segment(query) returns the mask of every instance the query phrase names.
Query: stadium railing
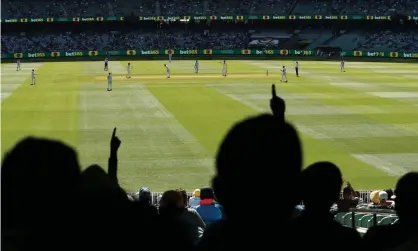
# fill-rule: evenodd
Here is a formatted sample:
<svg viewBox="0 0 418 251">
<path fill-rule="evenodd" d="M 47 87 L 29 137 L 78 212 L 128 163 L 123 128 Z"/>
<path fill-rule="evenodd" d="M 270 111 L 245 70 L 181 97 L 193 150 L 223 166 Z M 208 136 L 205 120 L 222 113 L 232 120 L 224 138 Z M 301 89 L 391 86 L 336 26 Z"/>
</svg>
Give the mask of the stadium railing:
<svg viewBox="0 0 418 251">
<path fill-rule="evenodd" d="M 367 204 L 371 202 L 370 199 L 370 193 L 373 191 L 367 190 L 362 190 L 358 192 L 360 193 L 360 199 L 364 202 L 362 203 L 367 203 Z M 162 196 L 163 192 L 153 192 L 152 195 L 152 202 L 153 204 L 157 204 L 159 200 L 160 197 Z M 127 193 L 131 196 L 135 197 L 136 192 Z M 188 198 L 192 197 L 192 193 L 188 193 Z M 342 194 L 341 195 L 342 197 Z"/>
<path fill-rule="evenodd" d="M 386 209 L 362 209 L 354 208 L 349 210 L 351 212 L 340 212 L 335 216 L 335 220 L 345 226 L 355 228 L 361 235 L 365 234 L 370 227 L 381 225 L 390 225 L 395 223 L 399 220 L 394 210 Z"/>
</svg>

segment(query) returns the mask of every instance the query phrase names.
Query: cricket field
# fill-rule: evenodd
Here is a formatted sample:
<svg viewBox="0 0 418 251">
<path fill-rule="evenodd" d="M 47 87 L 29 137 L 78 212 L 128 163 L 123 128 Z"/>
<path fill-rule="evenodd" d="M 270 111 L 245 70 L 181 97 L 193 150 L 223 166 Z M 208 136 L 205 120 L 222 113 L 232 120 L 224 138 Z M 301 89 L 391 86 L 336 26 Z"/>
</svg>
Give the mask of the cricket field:
<svg viewBox="0 0 418 251">
<path fill-rule="evenodd" d="M 148 186 L 154 191 L 162 191 L 172 188 L 183 188 L 190 190 L 209 184 L 214 168 L 213 159 L 220 141 L 233 123 L 249 115 L 269 111 L 270 85 L 276 82 L 278 94 L 287 101 L 287 119 L 294 123 L 301 134 L 304 150 L 304 166 L 322 160 L 334 161 L 341 169 L 345 179 L 351 182 L 356 190 L 393 188 L 399 176 L 409 171 L 418 171 L 418 63 L 392 63 L 346 62 L 346 72 L 340 72 L 339 62 L 323 61 L 301 61 L 300 66 L 300 77 L 296 78 L 292 61 L 268 61 L 258 60 L 228 61 L 228 77 L 222 77 L 220 61 L 201 60 L 199 74 L 194 74 L 194 61 L 172 61 L 169 65 L 172 77 L 167 80 L 163 61 L 133 61 L 132 78 L 125 78 L 125 71 L 128 61 L 109 61 L 109 71 L 113 73 L 113 91 L 107 92 L 107 74 L 101 61 L 28 63 L 22 60 L 22 71 L 16 71 L 16 64 L 1 64 L 1 145 L 3 154 L 24 136 L 30 135 L 59 139 L 78 149 L 80 162 L 85 167 L 96 162 L 106 169 L 109 153 L 109 141 L 114 126 L 122 142 L 119 152 L 119 179 L 123 188 L 129 191 L 136 191 L 142 186 Z M 287 66 L 289 83 L 279 83 L 281 65 Z M 37 75 L 37 86 L 30 86 L 30 72 L 34 68 Z M 278 174 L 277 183 L 282 178 Z"/>
</svg>

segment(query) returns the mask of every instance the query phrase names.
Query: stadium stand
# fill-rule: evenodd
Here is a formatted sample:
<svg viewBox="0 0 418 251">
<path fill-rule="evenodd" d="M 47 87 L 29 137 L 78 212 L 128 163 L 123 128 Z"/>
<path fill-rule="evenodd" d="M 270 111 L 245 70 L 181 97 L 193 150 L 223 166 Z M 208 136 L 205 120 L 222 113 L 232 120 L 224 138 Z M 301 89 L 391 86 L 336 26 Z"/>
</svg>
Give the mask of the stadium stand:
<svg viewBox="0 0 418 251">
<path fill-rule="evenodd" d="M 2 36 L 2 52 L 12 53 L 26 51 L 96 50 L 155 49 L 171 48 L 176 49 L 196 49 L 200 48 L 217 49 L 231 49 L 252 47 L 251 42 L 267 37 L 273 37 L 282 42 L 278 43 L 263 43 L 262 48 L 282 48 L 289 49 L 287 41 L 295 35 L 282 30 L 270 30 L 253 32 L 236 30 L 232 31 L 214 30 L 207 34 L 190 31 L 182 31 L 175 28 L 156 32 L 145 30 L 141 31 L 123 32 L 116 31 L 103 33 L 94 31 L 45 33 L 7 33 Z M 338 47 L 344 50 L 396 51 L 417 51 L 418 32 L 401 32 L 383 31 L 370 34 L 359 31 L 346 32 L 338 35 L 333 35 L 332 31 L 316 31 L 302 31 L 297 37 L 297 43 L 301 42 L 298 49 L 314 49 L 321 45 L 326 45 L 332 47 Z"/>
<path fill-rule="evenodd" d="M 290 0 L 269 0 L 265 1 L 257 0 L 233 1 L 182 1 L 180 4 L 175 1 L 157 0 L 146 0 L 136 1 L 120 0 L 98 1 L 48 1 L 36 2 L 20 0 L 18 1 L 7 1 L 2 3 L 2 14 L 3 18 L 46 17 L 101 16 L 159 15 L 197 15 L 228 14 L 235 15 L 274 14 L 279 15 L 296 14 L 301 14 L 346 15 L 387 15 L 393 13 L 403 13 L 407 15 L 417 15 L 418 11 L 418 4 L 414 1 L 403 1 L 393 0 L 385 1 L 381 0 L 369 1 L 352 1 L 346 0 L 332 1 Z"/>
</svg>

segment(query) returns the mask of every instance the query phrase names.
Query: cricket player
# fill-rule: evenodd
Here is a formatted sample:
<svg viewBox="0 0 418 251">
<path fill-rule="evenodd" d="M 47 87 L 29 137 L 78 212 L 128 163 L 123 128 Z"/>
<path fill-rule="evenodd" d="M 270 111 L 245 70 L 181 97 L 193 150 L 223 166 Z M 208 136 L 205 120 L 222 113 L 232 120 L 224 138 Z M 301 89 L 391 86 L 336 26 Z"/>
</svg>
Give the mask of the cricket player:
<svg viewBox="0 0 418 251">
<path fill-rule="evenodd" d="M 195 60 L 194 67 L 195 73 L 198 74 L 199 69 L 199 65 L 198 60 Z"/>
<path fill-rule="evenodd" d="M 106 57 L 104 61 L 104 71 L 108 71 L 108 58 Z"/>
<path fill-rule="evenodd" d="M 132 64 L 128 63 L 127 68 L 127 74 L 126 78 L 131 78 L 131 69 L 134 67 L 130 65 Z"/>
<path fill-rule="evenodd" d="M 171 64 L 172 56 L 172 51 L 171 49 L 168 51 L 169 61 Z"/>
<path fill-rule="evenodd" d="M 227 75 L 227 65 L 226 60 L 223 60 L 223 64 L 222 62 L 223 66 L 222 70 L 222 74 L 225 78 Z"/>
<path fill-rule="evenodd" d="M 32 69 L 31 76 L 31 85 L 36 85 L 36 79 L 34 69 Z"/>
<path fill-rule="evenodd" d="M 107 75 L 107 80 L 108 84 L 107 91 L 112 91 L 112 73 L 109 72 L 108 77 Z"/>
<path fill-rule="evenodd" d="M 299 77 L 299 62 L 297 61 L 296 60 L 295 65 L 296 76 Z"/>
<path fill-rule="evenodd" d="M 165 69 L 166 67 L 167 74 L 167 78 L 171 78 L 169 77 L 171 76 L 169 67 L 165 64 L 164 65 Z"/>
<path fill-rule="evenodd" d="M 345 65 L 344 67 L 345 63 L 344 60 L 341 60 L 340 66 L 340 70 L 341 72 L 345 72 Z"/>
<path fill-rule="evenodd" d="M 17 71 L 21 70 L 21 64 L 20 59 L 17 59 Z"/>
<path fill-rule="evenodd" d="M 280 82 L 286 82 L 287 84 L 288 80 L 286 74 L 286 69 L 284 65 L 281 71 L 282 72 L 282 76 Z"/>
</svg>

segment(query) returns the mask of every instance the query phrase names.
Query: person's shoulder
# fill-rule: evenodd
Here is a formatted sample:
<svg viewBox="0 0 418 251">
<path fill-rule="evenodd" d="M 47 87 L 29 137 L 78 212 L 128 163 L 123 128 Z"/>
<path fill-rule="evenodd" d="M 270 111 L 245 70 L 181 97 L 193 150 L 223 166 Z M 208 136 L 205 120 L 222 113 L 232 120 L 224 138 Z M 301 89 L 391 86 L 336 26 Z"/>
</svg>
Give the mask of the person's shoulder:
<svg viewBox="0 0 418 251">
<path fill-rule="evenodd" d="M 226 229 L 227 229 L 228 223 L 225 219 L 221 219 L 221 220 L 216 221 L 208 225 L 207 226 L 205 230 L 205 234 L 206 232 L 211 233 L 221 233 Z"/>
<path fill-rule="evenodd" d="M 222 208 L 222 205 L 218 203 L 213 204 L 216 206 L 214 207 L 221 208 Z"/>
<path fill-rule="evenodd" d="M 345 237 L 345 238 L 354 239 L 360 239 L 361 237 L 359 233 L 356 229 L 351 227 L 345 226 L 342 225 L 337 222 L 336 223 L 338 224 L 340 231 Z"/>
<path fill-rule="evenodd" d="M 398 231 L 396 223 L 395 225 L 390 225 L 376 226 L 369 228 L 364 237 L 365 238 L 373 238 L 377 236 L 378 236 L 382 238 L 390 238 L 395 232 L 399 232 Z"/>
<path fill-rule="evenodd" d="M 197 210 L 194 208 L 187 208 L 187 212 L 193 214 L 198 214 Z"/>
</svg>

